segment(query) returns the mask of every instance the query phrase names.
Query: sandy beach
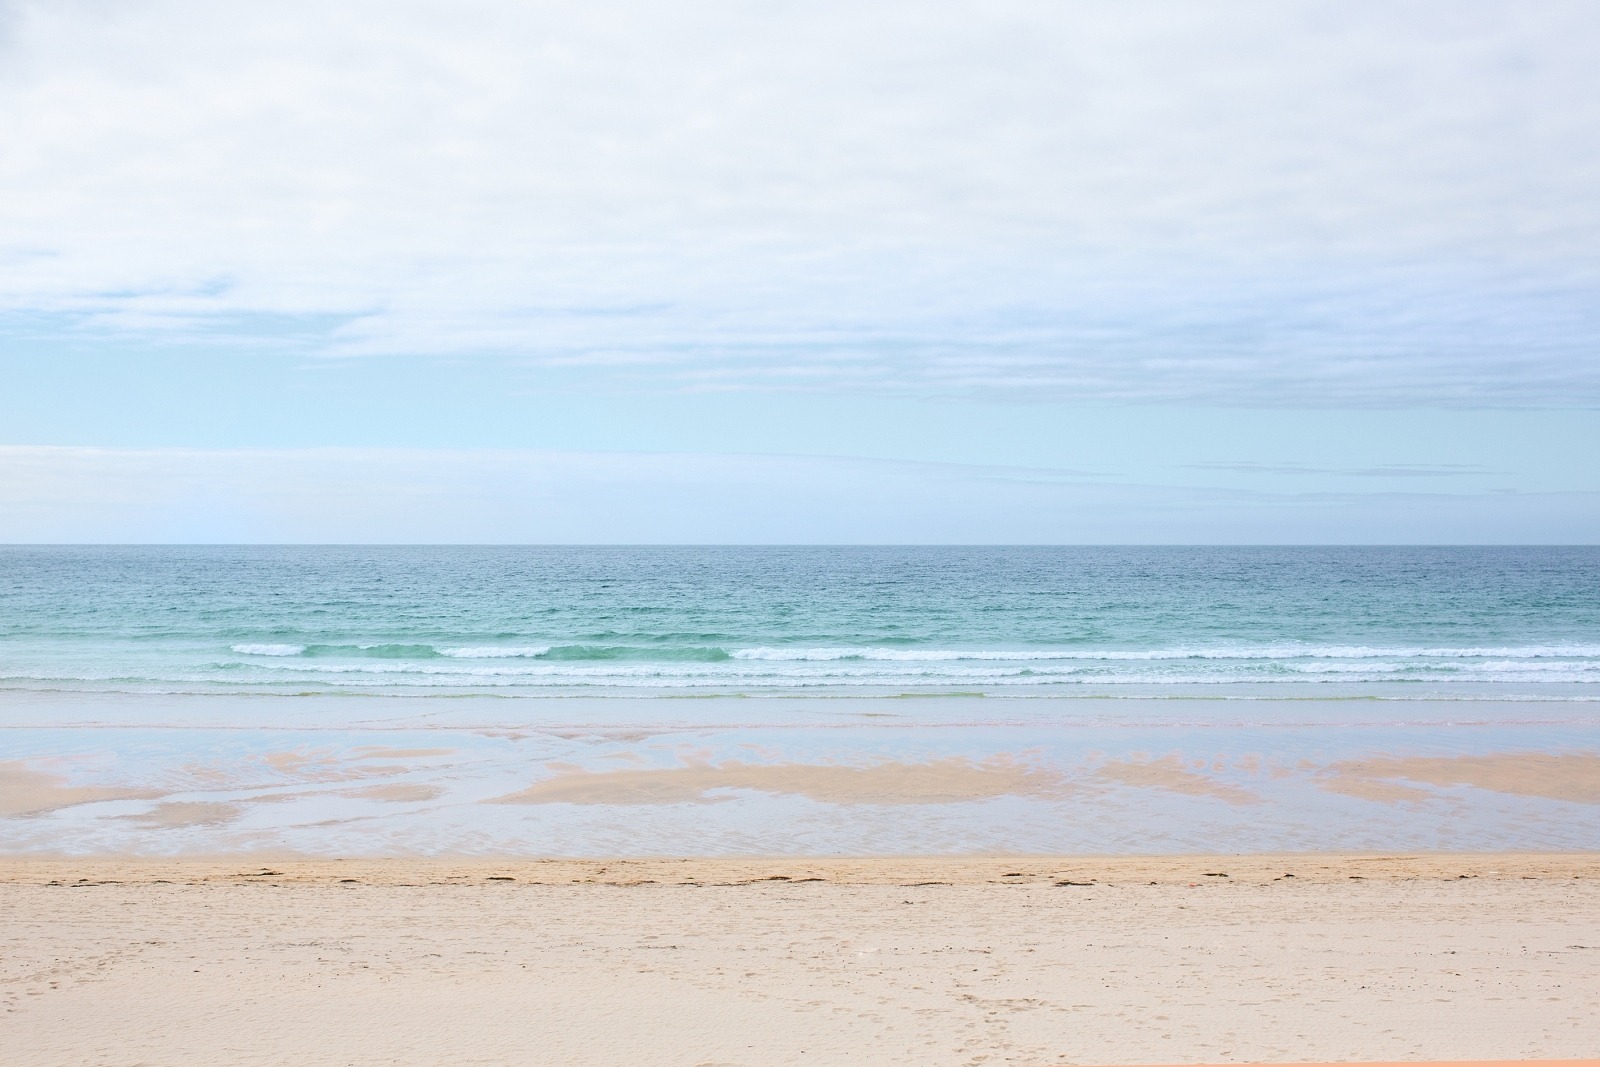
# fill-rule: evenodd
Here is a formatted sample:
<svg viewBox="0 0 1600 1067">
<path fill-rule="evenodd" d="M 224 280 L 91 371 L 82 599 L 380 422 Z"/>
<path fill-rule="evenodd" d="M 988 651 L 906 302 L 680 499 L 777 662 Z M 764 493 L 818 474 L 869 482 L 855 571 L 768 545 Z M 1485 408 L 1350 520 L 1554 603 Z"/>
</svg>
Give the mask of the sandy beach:
<svg viewBox="0 0 1600 1067">
<path fill-rule="evenodd" d="M 0 933 L 6 1062 L 13 1064 L 433 1064 L 437 1063 L 684 1064 L 1110 1064 L 1583 1058 L 1600 1045 L 1600 854 L 1041 858 L 544 860 L 429 859 L 317 860 L 261 856 L 203 859 L 9 858 L 0 863 Z"/>
<path fill-rule="evenodd" d="M 1592 703 L 1120 701 L 1106 709 L 1064 701 L 555 701 L 17 698 L 0 767 L 0 1001 L 6 1064 L 555 1064 L 592 1065 L 1341 1063 L 1577 1059 L 1600 1050 L 1600 762 Z"/>
</svg>

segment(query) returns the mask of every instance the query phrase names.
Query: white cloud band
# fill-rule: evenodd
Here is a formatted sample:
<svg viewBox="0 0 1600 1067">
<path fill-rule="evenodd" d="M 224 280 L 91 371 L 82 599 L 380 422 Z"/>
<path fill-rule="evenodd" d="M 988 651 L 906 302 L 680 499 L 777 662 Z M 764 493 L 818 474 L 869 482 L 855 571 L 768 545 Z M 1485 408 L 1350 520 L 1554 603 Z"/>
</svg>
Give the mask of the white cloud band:
<svg viewBox="0 0 1600 1067">
<path fill-rule="evenodd" d="M 64 316 L 88 341 L 109 344 L 130 332 L 256 345 L 284 340 L 323 355 L 439 354 L 574 365 L 606 380 L 706 387 L 809 388 L 1273 404 L 1600 403 L 1600 198 L 1599 12 L 1591 3 L 911 3 L 802 5 L 452 2 L 233 5 L 147 0 L 125 4 L 19 2 L 0 9 L 0 314 Z"/>
</svg>

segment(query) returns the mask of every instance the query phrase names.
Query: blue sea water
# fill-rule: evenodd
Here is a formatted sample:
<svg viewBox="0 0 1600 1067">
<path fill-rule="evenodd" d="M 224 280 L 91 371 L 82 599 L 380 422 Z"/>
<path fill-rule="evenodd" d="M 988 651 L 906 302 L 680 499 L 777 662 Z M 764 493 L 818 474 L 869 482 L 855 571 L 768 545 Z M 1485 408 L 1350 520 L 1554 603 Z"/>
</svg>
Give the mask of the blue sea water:
<svg viewBox="0 0 1600 1067">
<path fill-rule="evenodd" d="M 115 693 L 345 693 L 553 695 L 860 695 L 981 693 L 990 695 L 1591 699 L 1600 694 L 1600 547 L 120 547 L 0 546 L 0 689 Z"/>
</svg>

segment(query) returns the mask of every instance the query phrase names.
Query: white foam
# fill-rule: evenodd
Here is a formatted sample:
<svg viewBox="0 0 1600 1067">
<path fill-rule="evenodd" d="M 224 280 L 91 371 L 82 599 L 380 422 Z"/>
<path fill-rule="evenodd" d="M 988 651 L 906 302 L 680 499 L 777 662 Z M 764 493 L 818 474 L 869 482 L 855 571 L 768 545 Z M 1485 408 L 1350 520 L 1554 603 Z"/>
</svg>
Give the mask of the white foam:
<svg viewBox="0 0 1600 1067">
<path fill-rule="evenodd" d="M 820 647 L 816 648 L 760 647 L 734 650 L 729 655 L 736 660 L 829 661 L 849 659 L 892 661 L 965 661 L 1017 662 L 1063 660 L 1116 661 L 1350 659 L 1473 659 L 1493 657 L 1502 659 L 1583 658 L 1600 657 L 1600 646 L 1481 647 L 1477 648 L 1279 645 L 1271 646 L 1161 649 L 1151 650 L 1082 649 L 961 650 L 903 649 L 876 647 Z"/>
<path fill-rule="evenodd" d="M 997 649 L 905 648 L 876 646 L 754 647 L 732 650 L 723 661 L 551 660 L 548 645 L 433 647 L 440 657 L 373 659 L 294 658 L 302 645 L 237 645 L 235 650 L 266 658 L 231 665 L 261 676 L 297 677 L 309 685 L 337 687 L 505 687 L 529 689 L 608 687 L 682 690 L 757 687 L 763 689 L 932 687 L 1018 690 L 1088 685 L 1225 686 L 1236 683 L 1305 685 L 1413 682 L 1485 684 L 1592 685 L 1600 680 L 1600 647 L 1573 644 L 1511 647 L 1388 647 L 1297 644 L 1152 649 L 1028 648 Z M 231 675 L 228 680 L 250 684 L 254 679 Z"/>
<path fill-rule="evenodd" d="M 552 650 L 550 645 L 538 646 L 508 647 L 490 646 L 449 648 L 435 648 L 438 654 L 448 657 L 466 659 L 531 658 L 542 656 Z"/>
<path fill-rule="evenodd" d="M 967 659 L 996 660 L 1006 657 L 1007 653 L 992 653 L 949 650 L 909 650 L 865 647 L 811 648 L 788 648 L 759 647 L 748 649 L 738 649 L 729 653 L 732 659 L 746 660 L 791 661 L 833 661 L 850 659 L 894 661 L 946 661 Z"/>
</svg>

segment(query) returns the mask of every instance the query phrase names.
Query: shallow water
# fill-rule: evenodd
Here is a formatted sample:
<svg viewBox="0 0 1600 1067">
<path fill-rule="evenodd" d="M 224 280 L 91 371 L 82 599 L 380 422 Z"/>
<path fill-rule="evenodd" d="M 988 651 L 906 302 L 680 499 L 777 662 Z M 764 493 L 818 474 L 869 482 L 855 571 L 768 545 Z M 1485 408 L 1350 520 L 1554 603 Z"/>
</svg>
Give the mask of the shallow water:
<svg viewBox="0 0 1600 1067">
<path fill-rule="evenodd" d="M 1600 849 L 1600 704 L 1406 702 L 1403 722 L 1382 702 L 1117 701 L 966 699 L 715 700 L 266 697 L 64 697 L 49 710 L 13 695 L 3 705 L 12 726 L 0 732 L 7 768 L 25 773 L 45 809 L 0 819 L 0 852 L 171 854 L 287 850 L 323 855 L 490 853 L 585 856 L 762 854 L 1133 853 L 1388 850 Z"/>
</svg>

